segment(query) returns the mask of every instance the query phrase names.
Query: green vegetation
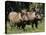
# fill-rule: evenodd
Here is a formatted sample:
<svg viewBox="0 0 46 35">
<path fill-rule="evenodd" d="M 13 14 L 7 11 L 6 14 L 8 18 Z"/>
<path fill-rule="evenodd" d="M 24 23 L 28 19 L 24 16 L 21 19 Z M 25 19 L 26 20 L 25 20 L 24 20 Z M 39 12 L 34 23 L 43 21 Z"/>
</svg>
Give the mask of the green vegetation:
<svg viewBox="0 0 46 35">
<path fill-rule="evenodd" d="M 45 30 L 44 26 L 45 28 L 44 23 L 45 25 L 44 20 L 43 18 L 42 22 L 39 22 L 38 28 L 37 30 L 34 26 L 34 30 L 31 26 L 32 25 L 26 25 L 25 30 L 24 32 L 23 29 L 17 29 L 16 27 L 12 27 L 12 31 L 9 25 L 7 24 L 8 25 L 7 30 L 8 35 L 9 34 L 20 33 L 28 33 L 39 32 L 44 32 Z"/>
</svg>

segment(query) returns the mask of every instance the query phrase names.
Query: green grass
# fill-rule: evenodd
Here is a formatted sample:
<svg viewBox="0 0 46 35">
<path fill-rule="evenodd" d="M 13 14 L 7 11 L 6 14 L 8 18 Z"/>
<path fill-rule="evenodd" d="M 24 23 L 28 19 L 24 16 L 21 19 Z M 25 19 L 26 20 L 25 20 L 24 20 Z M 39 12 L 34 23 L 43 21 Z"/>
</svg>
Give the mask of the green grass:
<svg viewBox="0 0 46 35">
<path fill-rule="evenodd" d="M 12 31 L 9 25 L 7 28 L 7 33 L 10 34 L 21 33 L 27 33 L 38 32 L 44 32 L 45 30 L 44 26 L 45 28 L 44 23 L 45 25 L 44 20 L 41 20 L 43 21 L 39 23 L 38 28 L 37 30 L 34 26 L 34 30 L 31 26 L 32 25 L 26 25 L 25 29 L 27 30 L 25 31 L 22 30 L 24 29 L 17 29 L 16 27 L 12 27 Z"/>
</svg>

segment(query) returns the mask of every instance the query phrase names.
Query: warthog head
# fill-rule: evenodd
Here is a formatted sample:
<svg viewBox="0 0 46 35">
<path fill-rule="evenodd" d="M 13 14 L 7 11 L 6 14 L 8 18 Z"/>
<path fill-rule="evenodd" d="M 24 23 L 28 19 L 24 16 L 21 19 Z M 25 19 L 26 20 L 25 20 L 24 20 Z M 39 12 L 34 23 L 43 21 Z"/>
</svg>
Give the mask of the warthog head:
<svg viewBox="0 0 46 35">
<path fill-rule="evenodd" d="M 37 20 L 41 20 L 42 16 L 40 14 L 36 14 L 36 18 Z"/>
</svg>

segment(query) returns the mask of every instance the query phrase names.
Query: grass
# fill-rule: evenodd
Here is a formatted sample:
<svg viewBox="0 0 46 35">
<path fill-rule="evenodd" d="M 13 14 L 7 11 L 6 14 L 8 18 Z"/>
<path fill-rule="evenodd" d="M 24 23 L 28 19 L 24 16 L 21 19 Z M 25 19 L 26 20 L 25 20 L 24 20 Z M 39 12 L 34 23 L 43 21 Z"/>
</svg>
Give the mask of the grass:
<svg viewBox="0 0 46 35">
<path fill-rule="evenodd" d="M 27 30 L 25 31 L 22 30 L 24 29 L 17 29 L 16 27 L 12 27 L 12 31 L 10 27 L 11 26 L 7 26 L 7 34 L 11 34 L 20 33 L 27 33 L 38 32 L 44 32 L 45 30 L 44 26 L 45 28 L 44 23 L 45 25 L 44 20 L 41 20 L 43 21 L 39 23 L 38 28 L 37 30 L 34 26 L 34 30 L 31 26 L 32 25 L 26 25 L 25 29 Z"/>
</svg>

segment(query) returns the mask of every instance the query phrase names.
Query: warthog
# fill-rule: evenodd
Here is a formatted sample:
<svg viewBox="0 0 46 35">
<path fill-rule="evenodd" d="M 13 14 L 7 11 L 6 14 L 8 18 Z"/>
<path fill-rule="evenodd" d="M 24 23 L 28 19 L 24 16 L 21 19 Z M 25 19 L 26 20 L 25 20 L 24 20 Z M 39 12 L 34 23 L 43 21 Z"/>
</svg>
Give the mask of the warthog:
<svg viewBox="0 0 46 35">
<path fill-rule="evenodd" d="M 10 12 L 8 17 L 10 21 L 10 25 L 11 27 L 15 25 L 16 26 L 20 27 L 22 23 L 20 23 L 22 18 L 21 17 L 21 13 L 14 12 Z"/>
<path fill-rule="evenodd" d="M 32 23 L 32 26 L 33 28 L 35 23 L 35 27 L 38 28 L 38 22 L 41 18 L 40 14 L 37 13 L 36 15 L 36 12 L 27 12 L 22 16 L 23 20 L 24 24 L 23 22 L 24 25 L 22 26 L 23 30 L 26 24 L 29 24 L 27 25 L 31 24 Z M 31 22 L 31 23 L 30 23 L 30 22 Z"/>
</svg>

